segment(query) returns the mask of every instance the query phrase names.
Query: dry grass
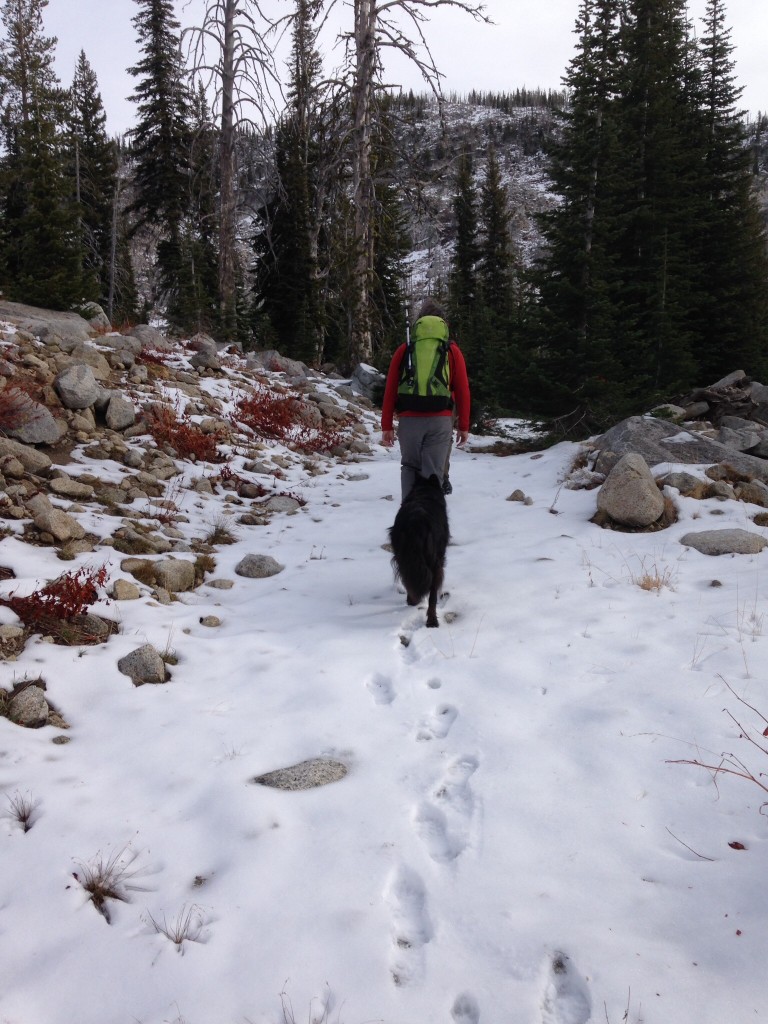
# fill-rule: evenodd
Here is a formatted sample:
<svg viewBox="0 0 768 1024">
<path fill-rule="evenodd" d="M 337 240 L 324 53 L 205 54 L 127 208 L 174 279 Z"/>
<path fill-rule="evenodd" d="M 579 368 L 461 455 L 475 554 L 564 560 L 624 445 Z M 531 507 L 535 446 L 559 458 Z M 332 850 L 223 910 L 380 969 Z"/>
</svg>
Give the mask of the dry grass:
<svg viewBox="0 0 768 1024">
<path fill-rule="evenodd" d="M 18 822 L 23 832 L 26 833 L 30 831 L 33 826 L 36 819 L 35 812 L 38 804 L 29 793 L 23 794 L 17 791 L 14 795 L 7 797 L 9 808 L 7 816 Z"/>
<path fill-rule="evenodd" d="M 150 914 L 149 921 L 157 933 L 163 935 L 173 943 L 179 953 L 183 954 L 183 943 L 188 942 L 201 942 L 205 923 L 204 915 L 196 905 L 188 906 L 184 905 L 174 920 L 168 921 L 164 914 L 161 921 L 157 920 Z"/>
<path fill-rule="evenodd" d="M 99 853 L 91 862 L 79 864 L 79 872 L 73 872 L 74 877 L 89 895 L 90 900 L 107 922 L 111 924 L 111 917 L 108 905 L 109 900 L 124 902 L 130 902 L 129 892 L 138 891 L 141 887 L 132 882 L 137 873 L 132 867 L 138 854 L 128 852 L 125 848 L 107 857 Z"/>
</svg>

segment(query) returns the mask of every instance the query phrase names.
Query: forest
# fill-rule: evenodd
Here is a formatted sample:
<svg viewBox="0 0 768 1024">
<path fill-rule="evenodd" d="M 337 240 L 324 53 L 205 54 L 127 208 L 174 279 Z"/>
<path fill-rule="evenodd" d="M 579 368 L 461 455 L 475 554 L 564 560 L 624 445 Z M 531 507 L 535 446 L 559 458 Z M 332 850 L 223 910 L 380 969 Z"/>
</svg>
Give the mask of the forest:
<svg viewBox="0 0 768 1024">
<path fill-rule="evenodd" d="M 587 432 L 740 367 L 757 380 L 768 371 L 768 251 L 763 207 L 765 115 L 749 125 L 740 103 L 724 0 L 709 0 L 701 26 L 690 25 L 684 0 L 581 0 L 575 27 L 575 54 L 556 93 L 510 86 L 507 93 L 444 97 L 428 44 L 430 20 L 441 17 L 435 0 L 358 0 L 349 10 L 341 67 L 330 68 L 320 46 L 321 27 L 335 0 L 295 0 L 278 22 L 266 22 L 253 0 L 208 0 L 201 25 L 181 29 L 170 0 L 137 0 L 133 21 L 140 58 L 131 71 L 136 123 L 124 137 L 109 138 L 99 83 L 84 51 L 68 86 L 53 71 L 56 41 L 44 32 L 45 0 L 2 0 L 0 54 L 0 286 L 4 298 L 57 309 L 78 309 L 97 301 L 115 326 L 152 320 L 183 337 L 198 332 L 247 348 L 273 348 L 316 367 L 333 365 L 345 373 L 361 361 L 384 369 L 424 286 L 413 287 L 414 211 L 429 219 L 429 190 L 438 186 L 451 197 L 446 234 L 450 267 L 432 286 L 467 357 L 478 426 L 488 415 L 515 414 L 554 420 L 564 431 Z M 444 111 L 452 102 L 519 114 L 527 146 L 541 152 L 551 201 L 535 214 L 536 254 L 521 251 L 512 226 L 524 212 L 505 175 L 503 132 L 484 137 L 483 148 L 453 131 Z M 399 48 L 422 72 L 426 93 L 417 96 L 383 81 L 385 47 Z M 276 34 L 291 40 L 286 69 L 274 63 Z M 439 138 L 431 154 L 419 150 L 425 117 Z M 482 3 L 452 0 L 470 18 L 485 19 Z"/>
</svg>

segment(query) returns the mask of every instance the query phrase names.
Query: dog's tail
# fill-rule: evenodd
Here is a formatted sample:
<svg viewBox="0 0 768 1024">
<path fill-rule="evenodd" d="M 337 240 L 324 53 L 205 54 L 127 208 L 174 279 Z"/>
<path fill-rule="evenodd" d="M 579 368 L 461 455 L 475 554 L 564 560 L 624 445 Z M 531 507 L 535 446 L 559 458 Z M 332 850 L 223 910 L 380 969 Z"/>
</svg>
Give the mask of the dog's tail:
<svg viewBox="0 0 768 1024">
<path fill-rule="evenodd" d="M 429 593 L 434 581 L 434 567 L 439 564 L 439 554 L 436 549 L 433 532 L 425 521 L 417 521 L 406 535 L 402 536 L 392 561 L 393 570 L 404 586 L 411 604 L 417 603 Z"/>
</svg>

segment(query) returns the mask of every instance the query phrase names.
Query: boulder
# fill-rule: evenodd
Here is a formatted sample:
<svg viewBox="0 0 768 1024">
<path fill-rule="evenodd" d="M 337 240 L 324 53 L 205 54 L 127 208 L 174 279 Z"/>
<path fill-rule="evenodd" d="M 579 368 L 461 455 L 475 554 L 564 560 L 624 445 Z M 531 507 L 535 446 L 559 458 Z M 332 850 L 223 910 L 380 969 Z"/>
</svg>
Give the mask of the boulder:
<svg viewBox="0 0 768 1024">
<path fill-rule="evenodd" d="M 286 568 L 270 556 L 261 554 L 248 554 L 238 563 L 234 570 L 237 575 L 248 578 L 266 578 L 278 574 Z"/>
<path fill-rule="evenodd" d="M 355 394 L 362 395 L 371 402 L 381 398 L 386 381 L 386 376 L 374 367 L 361 363 L 356 366 L 352 374 L 350 386 Z"/>
<path fill-rule="evenodd" d="M 167 675 L 165 664 L 160 654 L 151 644 L 146 644 L 126 655 L 118 661 L 117 666 L 121 673 L 130 677 L 135 686 L 146 684 L 160 684 L 166 682 Z"/>
<path fill-rule="evenodd" d="M 741 472 L 768 481 L 768 463 L 756 457 L 736 451 L 718 442 L 681 428 L 678 424 L 646 416 L 634 416 L 623 421 L 592 441 L 592 447 L 600 450 L 594 468 L 597 472 L 608 472 L 617 461 L 617 457 L 629 453 L 642 455 L 647 464 L 652 467 L 661 463 L 704 464 L 726 462 Z"/>
<path fill-rule="evenodd" d="M 276 770 L 256 777 L 251 781 L 255 783 L 273 788 L 292 791 L 297 791 L 320 787 L 344 778 L 348 772 L 347 766 L 336 760 L 324 758 L 313 758 L 285 768 Z"/>
<path fill-rule="evenodd" d="M 768 546 L 768 540 L 761 535 L 741 529 L 722 529 L 688 533 L 681 538 L 681 543 L 706 555 L 716 556 L 726 554 L 758 554 L 764 547 Z"/>
<path fill-rule="evenodd" d="M 8 713 L 10 720 L 19 725 L 28 728 L 38 728 L 44 726 L 48 721 L 50 710 L 42 686 L 30 685 L 20 690 L 9 702 Z"/>
<path fill-rule="evenodd" d="M 72 410 L 84 409 L 93 405 L 99 397 L 100 390 L 92 369 L 89 365 L 80 363 L 66 368 L 57 375 L 54 382 L 54 386 L 65 408 Z"/>
<path fill-rule="evenodd" d="M 135 338 L 141 343 L 141 349 L 149 348 L 161 351 L 170 351 L 173 347 L 171 342 L 159 331 L 147 325 L 143 324 L 134 326 L 127 336 Z"/>
<path fill-rule="evenodd" d="M 645 460 L 637 453 L 630 453 L 623 456 L 611 470 L 599 491 L 597 501 L 598 509 L 606 514 L 616 523 L 631 527 L 646 527 L 657 521 L 664 511 L 664 500 Z"/>
<path fill-rule="evenodd" d="M 275 350 L 261 350 L 254 352 L 249 352 L 246 358 L 246 365 L 248 369 L 260 368 L 275 372 L 285 373 L 289 378 L 302 380 L 306 379 L 308 368 L 304 363 L 283 356 Z"/>
<path fill-rule="evenodd" d="M 121 395 L 113 392 L 107 405 L 105 416 L 106 425 L 111 429 L 117 431 L 122 431 L 132 426 L 136 420 L 136 412 L 132 403 Z"/>
<path fill-rule="evenodd" d="M 183 559 L 168 558 L 155 562 L 155 578 L 158 586 L 172 593 L 185 592 L 195 588 L 195 566 L 193 561 Z"/>
<path fill-rule="evenodd" d="M 38 475 L 46 474 L 52 465 L 51 460 L 46 454 L 28 445 L 20 443 L 11 439 L 0 437 L 0 460 L 7 457 L 13 457 L 21 463 L 26 471 Z"/>
<path fill-rule="evenodd" d="M 13 438 L 25 444 L 56 444 L 66 432 L 66 425 L 55 418 L 46 406 L 30 399 L 23 413 L 23 422 L 13 428 L 7 428 L 7 433 Z"/>
<path fill-rule="evenodd" d="M 51 534 L 56 541 L 63 542 L 74 539 L 84 538 L 85 530 L 73 517 L 53 506 L 44 494 L 38 493 L 27 501 L 27 507 L 32 514 L 35 527 L 40 531 Z"/>
</svg>

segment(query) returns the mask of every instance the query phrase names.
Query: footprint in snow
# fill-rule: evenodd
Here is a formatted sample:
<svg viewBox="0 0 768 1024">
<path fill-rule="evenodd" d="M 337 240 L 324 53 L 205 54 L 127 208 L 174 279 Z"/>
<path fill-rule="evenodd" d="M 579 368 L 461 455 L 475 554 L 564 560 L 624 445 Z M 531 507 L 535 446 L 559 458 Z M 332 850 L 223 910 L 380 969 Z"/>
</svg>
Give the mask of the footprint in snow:
<svg viewBox="0 0 768 1024">
<path fill-rule="evenodd" d="M 477 768 L 477 760 L 469 755 L 455 760 L 449 767 L 434 793 L 434 801 L 424 801 L 414 810 L 413 819 L 415 830 L 424 844 L 430 857 L 437 863 L 447 863 L 453 861 L 465 850 L 469 843 L 474 800 L 468 781 Z"/>
<path fill-rule="evenodd" d="M 417 741 L 426 741 L 445 738 L 450 730 L 458 714 L 457 709 L 450 704 L 438 705 L 429 716 L 423 720 L 418 729 L 416 735 Z"/>
<path fill-rule="evenodd" d="M 585 981 L 577 975 L 568 956 L 561 952 L 555 952 L 547 965 L 545 985 L 541 1005 L 541 1024 L 587 1024 L 591 1015 L 591 1004 Z"/>
<path fill-rule="evenodd" d="M 480 1017 L 479 1007 L 475 998 L 469 993 L 461 993 L 456 997 L 451 1010 L 451 1016 L 455 1024 L 478 1024 Z"/>
<path fill-rule="evenodd" d="M 372 696 L 374 701 L 377 705 L 387 705 L 392 703 L 395 698 L 394 688 L 390 678 L 380 673 L 374 673 L 366 679 L 365 684 Z"/>
<path fill-rule="evenodd" d="M 432 929 L 426 907 L 426 894 L 420 875 L 401 864 L 391 873 L 384 891 L 384 899 L 391 913 L 393 947 L 390 962 L 390 970 L 394 983 L 398 986 L 406 985 L 420 979 L 424 970 L 423 946 L 432 938 Z"/>
</svg>

